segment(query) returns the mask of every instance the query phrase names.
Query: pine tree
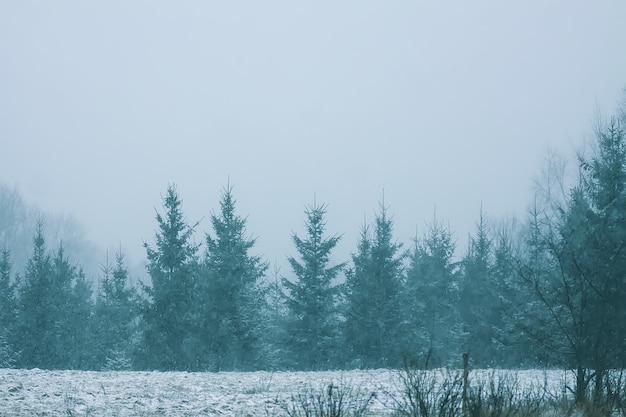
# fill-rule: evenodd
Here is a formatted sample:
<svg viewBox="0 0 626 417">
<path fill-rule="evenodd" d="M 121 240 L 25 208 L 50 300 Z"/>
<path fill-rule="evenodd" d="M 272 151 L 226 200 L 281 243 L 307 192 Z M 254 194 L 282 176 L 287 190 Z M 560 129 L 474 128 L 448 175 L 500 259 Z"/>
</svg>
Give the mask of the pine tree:
<svg viewBox="0 0 626 417">
<path fill-rule="evenodd" d="M 262 324 L 260 318 L 264 308 L 265 297 L 262 279 L 267 269 L 267 264 L 260 257 L 249 253 L 254 246 L 256 240 L 246 236 L 246 220 L 237 215 L 231 186 L 223 191 L 220 203 L 220 213 L 211 215 L 214 236 L 206 234 L 206 251 L 203 264 L 200 297 L 202 308 L 200 312 L 201 338 L 206 349 L 203 365 L 216 370 L 251 369 L 258 366 L 262 358 L 259 357 Z"/>
<path fill-rule="evenodd" d="M 10 253 L 7 249 L 0 250 L 0 368 L 9 368 L 15 365 L 17 357 L 15 350 L 14 351 L 11 335 L 15 332 L 16 309 L 15 286 L 11 279 L 12 267 Z"/>
<path fill-rule="evenodd" d="M 443 365 L 452 359 L 457 360 L 461 353 L 459 347 L 462 334 L 458 309 L 457 265 L 451 261 L 456 247 L 451 232 L 435 219 L 429 227 L 428 233 L 421 240 L 417 240 L 410 258 L 410 264 L 407 272 L 406 293 L 409 298 L 405 305 L 410 309 L 407 318 L 413 336 L 411 354 L 419 357 L 425 366 L 434 364 Z"/>
<path fill-rule="evenodd" d="M 33 252 L 27 263 L 23 284 L 19 291 L 18 300 L 18 328 L 16 332 L 16 345 L 21 353 L 18 364 L 19 367 L 32 368 L 30 367 L 49 368 L 53 365 L 50 361 L 50 354 L 55 338 L 54 331 L 54 318 L 51 306 L 48 299 L 51 289 L 52 262 L 46 250 L 42 223 L 38 221 L 33 239 Z"/>
<path fill-rule="evenodd" d="M 123 252 L 119 251 L 115 256 L 115 264 L 111 265 L 107 262 L 102 269 L 102 277 L 99 291 L 96 301 L 94 316 L 94 335 L 97 344 L 94 354 L 95 358 L 94 365 L 95 369 L 117 370 L 132 369 L 132 355 L 137 343 L 139 310 L 140 306 L 140 299 L 136 289 L 129 285 L 129 274 L 125 265 Z"/>
<path fill-rule="evenodd" d="M 533 326 L 527 326 L 527 332 L 553 354 L 550 358 L 558 364 L 573 367 L 576 377 L 575 397 L 578 404 L 587 401 L 588 386 L 593 385 L 594 400 L 602 400 L 607 391 L 604 376 L 608 369 L 620 367 L 625 365 L 626 311 L 623 301 L 626 295 L 626 247 L 623 242 L 626 234 L 626 134 L 619 120 L 613 118 L 607 126 L 600 126 L 596 133 L 597 147 L 590 158 L 580 157 L 579 183 L 571 189 L 564 205 L 554 201 L 548 202 L 557 207 L 554 215 L 545 215 L 537 222 L 537 216 L 532 217 L 527 254 L 519 273 L 534 293 L 537 306 L 532 312 L 536 319 Z"/>
<path fill-rule="evenodd" d="M 261 312 L 260 317 L 262 324 L 262 332 L 260 340 L 260 349 L 259 353 L 264 359 L 258 363 L 257 369 L 264 368 L 272 370 L 289 368 L 293 368 L 293 362 L 290 357 L 291 350 L 287 343 L 288 339 L 288 334 L 289 310 L 286 304 L 284 289 L 280 272 L 280 267 L 275 264 L 272 273 L 272 277 L 268 279 L 267 286 L 265 293 L 265 307 Z"/>
<path fill-rule="evenodd" d="M 12 266 L 11 262 L 10 251 L 6 249 L 0 250 L 0 333 L 4 334 L 9 331 L 11 325 L 14 321 L 15 317 L 15 309 L 16 305 L 15 300 L 15 292 L 14 285 L 11 281 Z"/>
<path fill-rule="evenodd" d="M 295 281 L 283 280 L 283 284 L 288 291 L 286 298 L 290 314 L 288 325 L 289 345 L 292 351 L 294 366 L 300 369 L 327 369 L 338 364 L 339 336 L 340 332 L 339 328 L 340 322 L 338 307 L 339 288 L 333 282 L 345 267 L 345 263 L 330 266 L 330 254 L 341 238 L 337 235 L 324 237 L 325 227 L 326 205 L 314 205 L 305 209 L 307 237 L 303 240 L 294 233 L 292 239 L 301 260 L 289 256 L 288 260 L 296 277 Z"/>
<path fill-rule="evenodd" d="M 64 247 L 61 243 L 53 254 L 52 259 L 52 284 L 49 299 L 55 319 L 55 341 L 53 349 L 53 356 L 56 362 L 55 367 L 70 369 L 86 369 L 90 366 L 91 337 L 87 323 L 90 321 L 93 307 L 91 299 L 91 289 L 82 269 L 79 265 L 72 265 L 65 253 Z"/>
<path fill-rule="evenodd" d="M 170 185 L 163 200 L 164 215 L 157 212 L 156 219 L 159 227 L 155 235 L 156 248 L 144 243 L 148 260 L 147 268 L 152 284 L 143 288 L 150 299 L 143 309 L 144 329 L 142 341 L 136 360 L 139 367 L 163 370 L 182 370 L 195 369 L 196 358 L 188 353 L 185 348 L 194 337 L 192 314 L 194 307 L 194 295 L 197 290 L 197 254 L 198 246 L 191 241 L 195 226 L 188 226 L 181 209 L 182 203 L 174 186 Z"/>
<path fill-rule="evenodd" d="M 570 277 L 581 283 L 581 300 L 589 303 L 585 311 L 577 311 L 579 316 L 588 320 L 588 326 L 581 336 L 584 352 L 591 360 L 584 364 L 593 369 L 595 399 L 599 401 L 605 392 L 604 377 L 607 370 L 626 365 L 626 309 L 624 301 L 626 297 L 626 246 L 623 241 L 626 234 L 626 129 L 619 119 L 612 118 L 607 125 L 599 127 L 596 133 L 597 141 L 597 150 L 589 159 L 581 158 L 582 185 L 571 192 L 570 209 L 562 223 L 561 242 L 559 253 L 562 257 L 560 264 Z"/>
<path fill-rule="evenodd" d="M 491 308 L 491 321 L 493 365 L 506 368 L 519 367 L 530 367 L 538 365 L 536 347 L 524 332 L 520 331 L 518 324 L 528 317 L 525 310 L 534 302 L 530 290 L 519 281 L 517 271 L 517 252 L 514 242 L 515 237 L 521 234 L 518 229 L 502 227 L 498 232 L 494 243 L 493 254 L 493 263 L 490 273 L 491 280 L 496 298 Z"/>
<path fill-rule="evenodd" d="M 475 364 L 482 366 L 493 366 L 494 353 L 492 344 L 494 340 L 492 329 L 492 324 L 497 319 L 494 315 L 498 297 L 491 273 L 492 267 L 492 245 L 487 228 L 487 222 L 481 206 L 479 219 L 475 236 L 470 238 L 468 251 L 461 263 L 461 274 L 459 308 L 460 314 L 463 321 L 464 345 L 464 351 L 471 352 Z"/>
<path fill-rule="evenodd" d="M 346 271 L 346 278 L 345 297 L 347 301 L 344 328 L 345 346 L 349 352 L 346 356 L 351 361 L 347 364 L 351 367 L 359 367 L 368 366 L 367 358 L 371 335 L 374 333 L 373 326 L 374 321 L 369 316 L 369 297 L 371 292 L 369 274 L 372 262 L 371 251 L 372 243 L 368 225 L 363 223 L 356 252 L 352 256 L 353 267 Z"/>
<path fill-rule="evenodd" d="M 381 204 L 380 212 L 376 215 L 373 236 L 370 237 L 367 226 L 363 227 L 357 252 L 353 257 L 354 268 L 347 272 L 347 313 L 344 333 L 353 359 L 352 364 L 367 367 L 395 366 L 401 363 L 403 352 L 400 343 L 401 338 L 402 318 L 400 306 L 403 276 L 403 260 L 405 255 L 401 251 L 402 245 L 393 241 L 393 220 L 389 218 L 385 205 Z"/>
<path fill-rule="evenodd" d="M 47 369 L 81 369 L 88 365 L 85 356 L 89 348 L 89 337 L 86 324 L 89 320 L 91 313 L 90 288 L 79 265 L 71 265 L 62 245 L 50 256 L 46 249 L 42 222 L 38 222 L 34 239 L 34 249 L 26 269 L 23 286 L 19 290 L 17 345 L 21 353 L 18 364 L 22 367 L 37 367 Z"/>
</svg>

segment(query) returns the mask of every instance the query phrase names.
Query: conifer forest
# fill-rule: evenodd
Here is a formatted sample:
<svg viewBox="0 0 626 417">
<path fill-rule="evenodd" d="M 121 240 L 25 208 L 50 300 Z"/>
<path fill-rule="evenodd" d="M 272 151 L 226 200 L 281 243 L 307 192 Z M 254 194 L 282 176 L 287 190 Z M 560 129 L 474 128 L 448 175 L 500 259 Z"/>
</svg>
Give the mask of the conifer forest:
<svg viewBox="0 0 626 417">
<path fill-rule="evenodd" d="M 52 241 L 47 231 L 46 217 L 29 214 L 17 190 L 0 187 L 0 366 L 6 368 L 55 370 L 230 371 L 316 371 L 370 369 L 400 369 L 409 363 L 423 369 L 455 367 L 464 353 L 470 355 L 473 367 L 516 369 L 553 368 L 573 370 L 572 396 L 579 405 L 590 395 L 610 395 L 609 375 L 626 364 L 626 106 L 598 122 L 589 148 L 576 154 L 574 175 L 566 176 L 564 160 L 551 155 L 525 218 L 505 221 L 489 218 L 482 206 L 467 248 L 457 248 L 454 232 L 435 217 L 424 234 L 407 243 L 397 240 L 391 208 L 382 200 L 372 221 L 361 225 L 359 237 L 348 261 L 336 262 L 332 252 L 342 237 L 341 231 L 327 230 L 328 205 L 315 201 L 303 211 L 304 234 L 292 233 L 293 252 L 287 258 L 291 276 L 271 271 L 269 261 L 253 253 L 256 241 L 246 227 L 247 217 L 239 212 L 232 185 L 222 189 L 219 208 L 210 214 L 210 230 L 199 230 L 199 223 L 188 222 L 176 184 L 169 184 L 156 211 L 154 237 L 144 240 L 146 280 L 133 280 L 122 250 L 104 261 L 96 276 L 87 276 L 77 255 L 81 253 L 76 242 Z M 26 221 L 34 221 L 26 252 L 23 235 Z"/>
<path fill-rule="evenodd" d="M 372 221 L 362 225 L 350 260 L 334 262 L 333 251 L 342 236 L 340 230 L 327 230 L 328 205 L 315 201 L 302 215 L 306 233 L 292 235 L 293 250 L 287 258 L 292 274 L 272 274 L 268 260 L 252 254 L 255 244 L 230 185 L 222 190 L 219 208 L 210 214 L 210 230 L 198 230 L 198 224 L 187 221 L 182 198 L 174 184 L 168 185 L 156 213 L 153 238 L 145 238 L 145 266 L 149 280 L 132 283 L 122 250 L 104 262 L 97 276 L 87 276 L 75 254 L 62 242 L 50 240 L 45 219 L 20 212 L 19 193 L 5 187 L 0 190 L 0 361 L 1 367 L 88 370 L 222 371 L 371 369 L 400 367 L 408 358 L 426 368 L 457 364 L 462 354 L 468 352 L 476 368 L 516 368 L 553 367 L 577 370 L 577 388 L 581 397 L 590 384 L 601 386 L 605 372 L 626 366 L 626 110 L 623 106 L 597 124 L 592 145 L 573 160 L 576 172 L 570 179 L 560 173 L 561 161 L 552 157 L 525 218 L 504 222 L 488 217 L 482 208 L 467 248 L 456 248 L 454 232 L 435 217 L 426 233 L 410 242 L 398 242 L 391 208 L 382 200 Z M 18 239 L 25 218 L 36 223 L 23 268 L 13 268 L 13 258 L 24 255 Z"/>
</svg>

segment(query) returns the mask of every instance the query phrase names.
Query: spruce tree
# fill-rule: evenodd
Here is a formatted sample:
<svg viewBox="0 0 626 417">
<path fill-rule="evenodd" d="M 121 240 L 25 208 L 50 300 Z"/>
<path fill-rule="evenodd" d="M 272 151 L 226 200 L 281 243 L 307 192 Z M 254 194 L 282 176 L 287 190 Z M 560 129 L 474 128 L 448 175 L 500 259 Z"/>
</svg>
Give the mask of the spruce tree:
<svg viewBox="0 0 626 417">
<path fill-rule="evenodd" d="M 451 360 L 457 360 L 461 353 L 460 343 L 462 332 L 458 304 L 457 266 L 452 259 L 455 249 L 452 233 L 435 218 L 421 241 L 416 239 L 415 246 L 410 256 L 410 262 L 407 273 L 406 294 L 409 298 L 404 305 L 411 310 L 406 315 L 411 336 L 410 356 L 419 357 L 422 366 L 445 365 Z"/>
<path fill-rule="evenodd" d="M 0 251 L 0 368 L 9 368 L 14 366 L 17 358 L 13 345 L 13 335 L 15 331 L 16 311 L 15 285 L 12 281 L 11 275 L 12 271 L 11 259 L 9 250 L 4 249 Z"/>
<path fill-rule="evenodd" d="M 401 250 L 402 245 L 393 241 L 393 220 L 388 216 L 386 208 L 383 203 L 375 218 L 373 236 L 369 235 L 368 226 L 363 227 L 357 251 L 353 256 L 353 268 L 347 274 L 347 313 L 344 331 L 353 366 L 372 367 L 394 366 L 400 364 L 403 354 L 400 342 L 403 317 L 400 305 L 403 280 L 403 260 L 405 255 Z"/>
<path fill-rule="evenodd" d="M 28 262 L 24 278 L 24 282 L 19 292 L 18 327 L 16 334 L 17 346 L 21 353 L 18 363 L 20 367 L 37 367 L 47 369 L 85 369 L 89 363 L 86 356 L 90 347 L 87 323 L 90 319 L 92 305 L 90 299 L 91 291 L 80 266 L 71 264 L 62 245 L 50 256 L 46 249 L 42 222 L 38 222 L 35 233 L 33 254 Z"/>
<path fill-rule="evenodd" d="M 487 227 L 487 221 L 481 206 L 480 214 L 475 235 L 470 238 L 468 249 L 461 263 L 461 272 L 459 294 L 459 309 L 461 318 L 463 322 L 463 343 L 465 352 L 470 352 L 476 365 L 485 367 L 493 366 L 494 354 L 492 344 L 494 340 L 492 332 L 492 324 L 497 319 L 494 315 L 498 297 L 491 273 L 493 262 L 492 244 Z"/>
<path fill-rule="evenodd" d="M 183 370 L 194 369 L 197 358 L 189 354 L 185 348 L 194 337 L 193 324 L 194 295 L 197 290 L 197 254 L 198 246 L 192 242 L 195 225 L 191 226 L 186 223 L 181 207 L 182 203 L 174 185 L 170 185 L 163 200 L 164 215 L 157 212 L 156 218 L 158 226 L 155 236 L 155 248 L 144 242 L 148 260 L 147 268 L 151 281 L 151 285 L 143 287 L 149 299 L 143 309 L 144 329 L 143 336 L 136 360 L 139 367 L 160 370 Z"/>
<path fill-rule="evenodd" d="M 261 345 L 259 353 L 264 359 L 259 365 L 264 368 L 273 370 L 278 369 L 293 368 L 293 362 L 291 356 L 291 350 L 288 344 L 288 325 L 290 316 L 288 307 L 285 301 L 284 287 L 281 282 L 283 278 L 280 272 L 280 268 L 275 261 L 271 279 L 268 278 L 265 294 L 265 307 L 261 313 L 262 328 Z"/>
<path fill-rule="evenodd" d="M 53 254 L 52 258 L 52 284 L 49 299 L 55 319 L 56 332 L 53 354 L 56 363 L 55 367 L 71 369 L 86 369 L 90 367 L 91 336 L 88 325 L 92 313 L 91 288 L 81 267 L 70 263 L 69 257 L 65 253 L 64 247 L 61 243 Z"/>
<path fill-rule="evenodd" d="M 521 234 L 519 230 L 502 227 L 497 233 L 493 246 L 493 263 L 490 273 L 491 280 L 496 298 L 491 308 L 493 322 L 491 323 L 493 356 L 493 361 L 496 366 L 509 368 L 514 367 L 529 367 L 538 365 L 537 358 L 532 352 L 535 348 L 524 332 L 520 331 L 518 323 L 522 322 L 526 316 L 525 310 L 534 301 L 531 292 L 520 282 L 517 272 L 517 249 L 513 239 Z"/>
<path fill-rule="evenodd" d="M 571 188 L 564 203 L 552 200 L 539 216 L 532 216 L 526 256 L 521 263 L 520 274 L 534 294 L 536 307 L 530 313 L 535 315 L 534 323 L 527 326 L 527 333 L 554 355 L 548 357 L 553 363 L 574 368 L 576 377 L 575 397 L 578 405 L 588 401 L 589 387 L 593 387 L 594 400 L 603 401 L 609 387 L 604 386 L 607 369 L 623 367 L 626 362 L 624 342 L 626 338 L 626 308 L 623 301 L 626 296 L 626 247 L 623 242 L 626 234 L 626 134 L 621 121 L 614 118 L 606 125 L 600 126 L 596 132 L 597 146 L 589 158 L 580 156 L 579 182 Z"/>
<path fill-rule="evenodd" d="M 5 334 L 11 330 L 10 328 L 15 320 L 15 311 L 16 305 L 14 284 L 11 277 L 12 271 L 12 264 L 9 250 L 4 249 L 0 251 L 0 334 Z"/>
<path fill-rule="evenodd" d="M 332 251 L 340 240 L 340 236 L 336 235 L 329 237 L 325 236 L 326 221 L 326 205 L 319 206 L 315 204 L 305 210 L 307 219 L 305 224 L 307 232 L 307 237 L 303 240 L 294 233 L 292 239 L 301 260 L 289 256 L 288 260 L 296 278 L 293 282 L 283 278 L 283 284 L 287 290 L 286 297 L 290 315 L 287 326 L 288 344 L 292 352 L 292 365 L 300 369 L 326 369 L 338 365 L 339 357 L 339 348 L 340 320 L 338 308 L 339 289 L 334 282 L 338 275 L 345 267 L 345 263 L 329 266 Z"/>
<path fill-rule="evenodd" d="M 346 271 L 345 300 L 346 298 L 344 332 L 347 366 L 360 368 L 369 365 L 367 356 L 371 336 L 374 332 L 373 327 L 374 321 L 369 315 L 369 298 L 372 290 L 369 275 L 372 261 L 371 252 L 372 243 L 368 225 L 364 223 L 361 228 L 356 253 L 352 254 L 352 267 Z"/>
<path fill-rule="evenodd" d="M 256 240 L 246 235 L 246 219 L 236 214 L 235 200 L 230 186 L 223 191 L 220 203 L 220 213 L 211 215 L 213 235 L 206 233 L 206 251 L 203 263 L 199 297 L 201 306 L 199 320 L 200 339 L 205 348 L 203 366 L 216 370 L 253 369 L 259 366 L 262 359 L 259 355 L 261 349 L 262 313 L 264 309 L 265 297 L 262 279 L 267 269 L 267 263 L 258 256 L 250 254 Z"/>
<path fill-rule="evenodd" d="M 101 281 L 94 312 L 94 336 L 97 345 L 93 354 L 95 358 L 95 369 L 118 370 L 130 369 L 132 365 L 132 355 L 137 343 L 138 329 L 137 320 L 139 316 L 140 299 L 136 289 L 129 285 L 129 275 L 125 264 L 123 252 L 119 251 L 115 256 L 115 262 L 112 266 L 108 262 L 103 266 Z"/>
<path fill-rule="evenodd" d="M 51 291 L 52 262 L 46 249 L 43 228 L 43 224 L 39 221 L 36 226 L 36 230 L 33 240 L 33 251 L 31 256 L 28 260 L 24 276 L 24 281 L 19 290 L 18 299 L 18 328 L 16 332 L 16 345 L 21 353 L 18 364 L 19 367 L 32 368 L 32 367 L 49 368 L 53 366 L 51 362 L 51 353 L 55 338 L 54 329 L 55 318 L 48 297 Z"/>
</svg>

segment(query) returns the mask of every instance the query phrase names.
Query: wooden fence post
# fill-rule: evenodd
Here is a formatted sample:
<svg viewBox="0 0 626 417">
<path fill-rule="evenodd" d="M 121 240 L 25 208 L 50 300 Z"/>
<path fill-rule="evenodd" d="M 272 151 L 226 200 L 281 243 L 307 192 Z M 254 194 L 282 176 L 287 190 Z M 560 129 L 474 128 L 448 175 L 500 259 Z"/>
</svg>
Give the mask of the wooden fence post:
<svg viewBox="0 0 626 417">
<path fill-rule="evenodd" d="M 463 353 L 463 380 L 462 403 L 462 415 L 465 417 L 467 416 L 467 392 L 468 386 L 469 364 L 469 353 Z"/>
</svg>

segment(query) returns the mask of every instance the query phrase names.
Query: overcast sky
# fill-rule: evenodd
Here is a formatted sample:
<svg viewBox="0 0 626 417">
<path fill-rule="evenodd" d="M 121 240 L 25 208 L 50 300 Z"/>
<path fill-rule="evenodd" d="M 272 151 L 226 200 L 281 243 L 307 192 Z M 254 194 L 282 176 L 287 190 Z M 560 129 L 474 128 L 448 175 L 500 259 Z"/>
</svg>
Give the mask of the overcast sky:
<svg viewBox="0 0 626 417">
<path fill-rule="evenodd" d="M 481 203 L 490 218 L 523 215 L 531 197 L 533 177 L 537 175 L 548 147 L 570 153 L 588 138 L 596 110 L 612 113 L 626 83 L 626 0 L 569 1 L 369 1 L 358 0 L 326 2 L 274 1 L 111 1 L 91 2 L 4 1 L 0 3 L 0 182 L 18 188 L 26 199 L 44 209 L 74 215 L 94 242 L 106 249 L 121 246 L 135 262 L 143 259 L 142 241 L 154 242 L 155 212 L 169 183 L 176 183 L 189 221 L 202 219 L 199 231 L 210 231 L 209 213 L 219 210 L 220 192 L 230 177 L 240 214 L 248 217 L 248 232 L 258 238 L 256 250 L 272 262 L 295 254 L 290 238 L 291 231 L 303 235 L 304 207 L 314 201 L 328 204 L 328 232 L 345 235 L 335 255 L 344 261 L 354 249 L 364 217 L 371 221 L 384 191 L 386 204 L 394 218 L 396 239 L 408 244 L 417 231 L 421 236 L 436 207 L 438 219 L 448 223 L 461 244 L 474 229 Z"/>
</svg>

